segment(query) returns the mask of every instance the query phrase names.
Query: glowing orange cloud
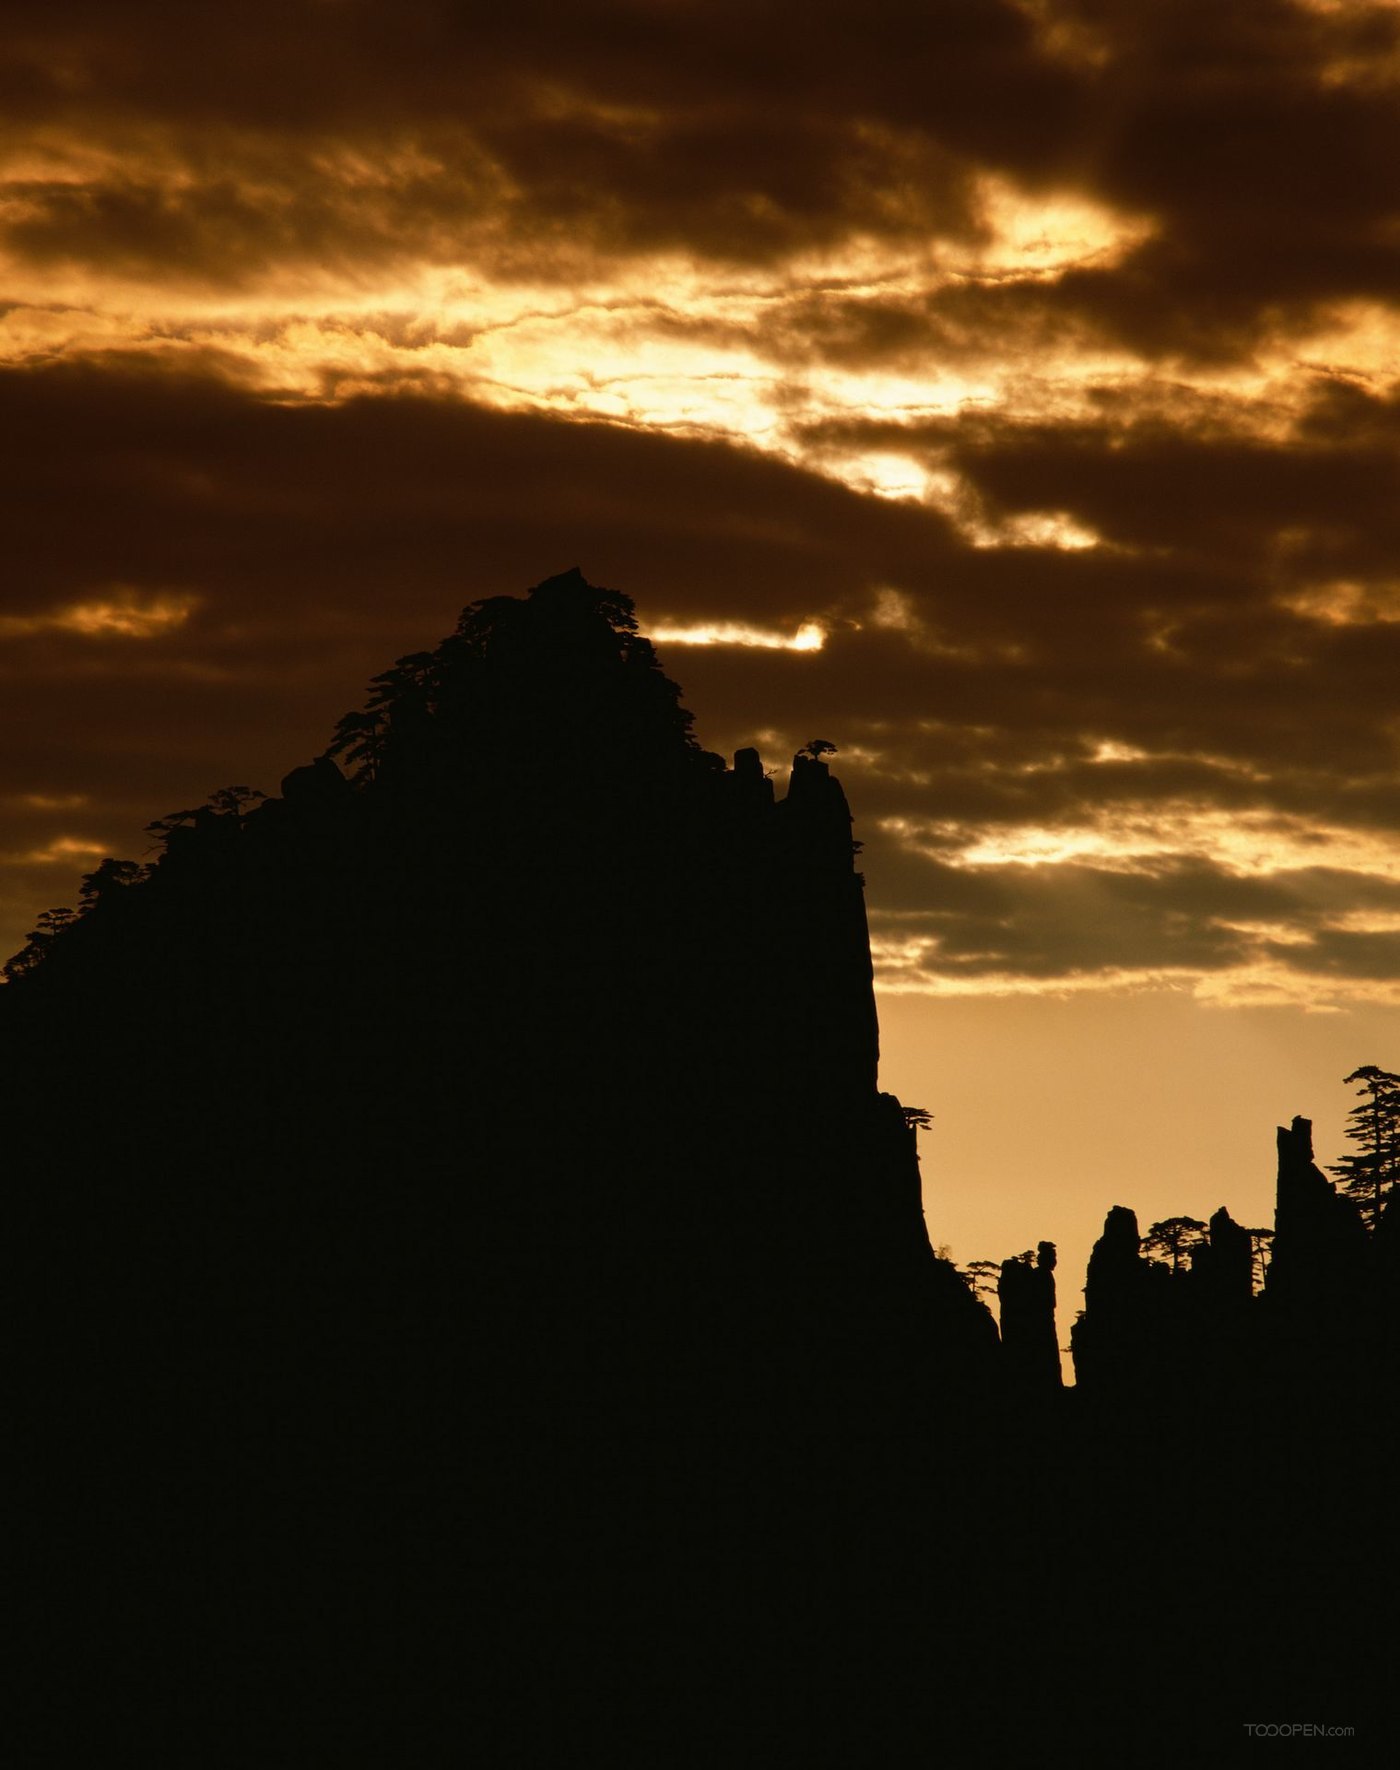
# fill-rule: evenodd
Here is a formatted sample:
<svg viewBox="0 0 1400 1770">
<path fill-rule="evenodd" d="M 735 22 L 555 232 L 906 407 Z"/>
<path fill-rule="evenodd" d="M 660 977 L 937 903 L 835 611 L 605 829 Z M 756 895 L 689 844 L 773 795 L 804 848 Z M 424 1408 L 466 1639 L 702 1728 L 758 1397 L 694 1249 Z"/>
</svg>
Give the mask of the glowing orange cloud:
<svg viewBox="0 0 1400 1770">
<path fill-rule="evenodd" d="M 0 639 L 24 637 L 48 631 L 68 632 L 86 637 L 144 639 L 154 638 L 186 623 L 196 604 L 196 598 L 188 595 L 159 595 L 144 599 L 132 594 L 121 594 L 72 604 L 55 611 L 25 616 L 0 617 Z"/>
</svg>

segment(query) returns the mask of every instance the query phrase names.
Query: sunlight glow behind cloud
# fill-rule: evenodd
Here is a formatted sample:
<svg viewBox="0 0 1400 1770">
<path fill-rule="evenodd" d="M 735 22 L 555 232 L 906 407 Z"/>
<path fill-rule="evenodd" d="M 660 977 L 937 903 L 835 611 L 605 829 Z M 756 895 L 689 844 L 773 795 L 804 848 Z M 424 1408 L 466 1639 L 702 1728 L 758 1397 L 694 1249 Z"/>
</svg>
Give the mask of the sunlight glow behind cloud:
<svg viewBox="0 0 1400 1770">
<path fill-rule="evenodd" d="M 656 643 L 683 646 L 735 646 L 808 652 L 820 651 L 825 641 L 825 631 L 815 622 L 804 623 L 791 635 L 733 622 L 717 622 L 683 626 L 660 624 L 652 626 L 649 635 Z"/>
<path fill-rule="evenodd" d="M 48 265 L 42 274 L 0 254 L 10 300 L 0 319 L 0 364 L 79 360 L 116 349 L 247 378 L 269 398 L 317 402 L 427 390 L 500 410 L 535 411 L 659 432 L 717 437 L 793 460 L 876 496 L 928 501 L 951 516 L 978 546 L 1091 548 L 1100 538 L 1069 511 L 1029 510 L 992 522 L 972 510 L 957 472 L 921 451 L 918 426 L 976 411 L 1018 423 L 1083 414 L 1127 386 L 1177 403 L 1187 394 L 1230 399 L 1229 421 L 1253 435 L 1278 435 L 1302 385 L 1315 373 L 1400 378 L 1400 323 L 1393 308 L 1376 302 L 1343 304 L 1275 335 L 1247 363 L 1180 365 L 1160 384 L 1133 355 L 1060 328 L 1023 347 L 1000 326 L 961 331 L 950 349 L 923 311 L 950 291 L 1032 289 L 1087 261 L 1107 266 L 1145 239 L 1145 229 L 1072 194 L 1032 195 L 990 178 L 981 185 L 988 239 L 975 248 L 937 241 L 918 254 L 892 244 L 850 242 L 844 255 L 792 257 L 777 270 L 720 268 L 676 252 L 606 268 L 592 264 L 575 283 L 515 281 L 475 265 L 397 264 L 375 273 L 306 268 L 236 291 L 202 290 Z M 862 336 L 896 322 L 904 341 L 881 360 L 857 349 Z M 887 426 L 878 449 L 838 436 L 850 424 Z M 851 343 L 830 335 L 831 313 L 840 312 Z"/>
<path fill-rule="evenodd" d="M 1051 867 L 1088 861 L 1103 870 L 1149 871 L 1165 857 L 1198 855 L 1243 876 L 1265 876 L 1291 868 L 1330 867 L 1400 882 L 1400 843 L 1368 832 L 1320 825 L 1312 820 L 1274 812 L 1227 812 L 1186 802 L 1123 803 L 1078 822 L 1052 826 L 1012 825 L 974 832 L 959 824 L 886 819 L 882 826 L 900 840 L 958 867 Z"/>
</svg>

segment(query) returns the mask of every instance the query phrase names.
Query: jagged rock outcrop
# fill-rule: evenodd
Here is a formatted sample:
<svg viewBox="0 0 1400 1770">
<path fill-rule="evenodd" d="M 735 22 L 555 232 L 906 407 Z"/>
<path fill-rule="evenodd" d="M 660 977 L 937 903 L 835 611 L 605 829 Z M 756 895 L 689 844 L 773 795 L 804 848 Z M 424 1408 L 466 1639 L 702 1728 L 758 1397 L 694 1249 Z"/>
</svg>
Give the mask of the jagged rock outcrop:
<svg viewBox="0 0 1400 1770">
<path fill-rule="evenodd" d="M 1115 1206 L 1108 1212 L 1102 1233 L 1091 1251 L 1084 1290 L 1085 1307 L 1071 1330 L 1071 1346 L 1077 1383 L 1087 1389 L 1126 1390 L 1138 1379 L 1142 1359 L 1153 1338 L 1153 1286 L 1157 1275 L 1141 1253 L 1141 1240 L 1135 1213 L 1127 1207 Z"/>
<path fill-rule="evenodd" d="M 1254 1292 L 1253 1235 L 1221 1207 L 1210 1218 L 1208 1240 L 1194 1248 L 1185 1269 L 1143 1259 L 1134 1215 L 1115 1206 L 1090 1258 L 1085 1310 L 1071 1333 L 1077 1375 L 1087 1394 L 1135 1398 L 1144 1407 L 1152 1395 L 1173 1389 L 1190 1395 L 1196 1408 L 1260 1410 L 1306 1395 L 1361 1414 L 1380 1405 L 1396 1361 L 1397 1297 L 1393 1247 L 1385 1220 L 1372 1235 L 1355 1204 L 1339 1194 L 1314 1161 L 1310 1120 L 1297 1118 L 1277 1132 L 1278 1164 L 1276 1220 L 1263 1294 Z"/>
<path fill-rule="evenodd" d="M 1207 1310 L 1218 1319 L 1248 1310 L 1253 1294 L 1253 1249 L 1249 1233 L 1234 1221 L 1226 1207 L 1222 1206 L 1210 1216 L 1208 1241 L 1192 1253 L 1190 1270 L 1193 1287 Z"/>
<path fill-rule="evenodd" d="M 1245 1379 L 1252 1301 L 1252 1248 L 1249 1236 L 1221 1206 L 1210 1218 L 1208 1238 L 1191 1250 L 1188 1263 L 1172 1266 L 1143 1257 L 1135 1214 L 1123 1207 L 1113 1207 L 1091 1255 L 1085 1291 L 1086 1309 L 1071 1333 L 1077 1378 L 1087 1391 L 1136 1398 L 1140 1406 L 1162 1391 L 1190 1394 L 1194 1406 L 1227 1399 Z"/>
<path fill-rule="evenodd" d="M 1267 1382 L 1273 1396 L 1325 1397 L 1332 1408 L 1365 1410 L 1376 1406 L 1394 1378 L 1394 1319 L 1399 1299 L 1384 1270 L 1387 1248 L 1383 1225 L 1369 1234 L 1358 1206 L 1338 1192 L 1313 1160 L 1311 1121 L 1294 1117 L 1289 1127 L 1278 1127 L 1278 1186 L 1272 1254 L 1263 1298 L 1268 1332 Z"/>
<path fill-rule="evenodd" d="M 1272 1306 L 1284 1310 L 1335 1307 L 1359 1283 L 1366 1256 L 1366 1229 L 1356 1205 L 1340 1195 L 1313 1160 L 1311 1120 L 1295 1116 L 1290 1126 L 1277 1129 L 1278 1167 L 1275 1230 L 1267 1291 Z"/>
<path fill-rule="evenodd" d="M 1022 1396 L 1049 1395 L 1060 1389 L 1062 1382 L 1055 1314 L 1055 1286 L 1056 1248 L 1052 1242 L 1039 1242 L 1034 1265 L 1022 1259 L 1007 1260 L 1001 1266 L 997 1289 L 1001 1333 L 1007 1380 Z"/>
</svg>

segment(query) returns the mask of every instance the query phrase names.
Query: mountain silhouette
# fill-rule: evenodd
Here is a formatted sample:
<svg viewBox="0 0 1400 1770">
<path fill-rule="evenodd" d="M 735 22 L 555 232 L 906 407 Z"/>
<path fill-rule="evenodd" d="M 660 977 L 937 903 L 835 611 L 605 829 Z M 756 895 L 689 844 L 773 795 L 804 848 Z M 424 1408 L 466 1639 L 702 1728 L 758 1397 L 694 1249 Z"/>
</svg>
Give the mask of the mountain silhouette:
<svg viewBox="0 0 1400 1770">
<path fill-rule="evenodd" d="M 1366 1228 L 1287 1133 L 1272 1286 L 1253 1296 L 1250 1235 L 1221 1211 L 1187 1271 L 1144 1262 L 1132 1212 L 1115 1210 L 1095 1251 L 1074 1344 L 1080 1390 L 1059 1389 L 1053 1244 L 1000 1268 L 1001 1328 L 928 1238 L 921 1209 L 915 1110 L 880 1090 L 870 950 L 848 804 L 815 739 L 774 787 L 757 752 L 707 753 L 625 598 L 572 572 L 467 608 L 453 636 L 385 671 L 321 757 L 289 772 L 273 799 L 236 787 L 156 822 L 153 864 L 107 862 L 86 880 L 81 914 L 49 918 L 0 990 L 6 1138 L 45 1532 L 49 1664 L 69 1663 L 75 1618 L 99 1626 L 119 1695 L 89 1716 L 104 1738 L 136 1716 L 153 1754 L 212 1762 L 572 1762 L 601 1739 L 615 1761 L 777 1763 L 843 1744 L 844 1762 L 895 1762 L 907 1729 L 966 1720 L 988 1745 L 1068 1715 L 1111 1729 L 1133 1712 L 1145 1662 L 1175 1691 L 1172 1722 L 1236 1726 L 1269 1701 L 1380 1678 L 1372 1643 L 1335 1648 L 1339 1610 L 1394 1590 L 1390 1561 L 1337 1561 L 1349 1494 L 1384 1482 L 1393 1392 L 1358 1378 L 1331 1415 L 1338 1369 L 1395 1370 L 1394 1235 Z M 739 1744 L 730 1719 L 746 1693 L 767 1718 Z"/>
<path fill-rule="evenodd" d="M 177 1520 L 211 1582 L 241 1588 L 250 1569 L 290 1616 L 373 1552 L 372 1589 L 432 1591 L 442 1572 L 418 1564 L 425 1520 L 444 1563 L 464 1554 L 462 1511 L 484 1515 L 513 1558 L 494 1570 L 513 1590 L 566 1573 L 576 1553 L 569 1518 L 618 1543 L 649 1527 L 670 1539 L 689 1515 L 706 1539 L 736 1542 L 754 1467 L 780 1492 L 990 1378 L 998 1349 L 993 1321 L 925 1234 L 912 1115 L 877 1088 L 877 1032 L 865 916 L 845 798 L 816 747 L 795 757 L 780 798 L 752 749 L 728 766 L 704 749 L 624 599 L 573 573 L 467 609 L 454 636 L 378 678 L 366 710 L 341 722 L 332 754 L 291 771 L 275 799 L 235 790 L 153 825 L 163 850 L 148 871 L 98 869 L 86 906 L 0 994 L 11 1160 L 25 1187 L 49 1360 L 82 1394 L 59 1434 L 77 1509 L 95 1460 L 106 1464 L 96 1534 L 105 1549 Z"/>
</svg>

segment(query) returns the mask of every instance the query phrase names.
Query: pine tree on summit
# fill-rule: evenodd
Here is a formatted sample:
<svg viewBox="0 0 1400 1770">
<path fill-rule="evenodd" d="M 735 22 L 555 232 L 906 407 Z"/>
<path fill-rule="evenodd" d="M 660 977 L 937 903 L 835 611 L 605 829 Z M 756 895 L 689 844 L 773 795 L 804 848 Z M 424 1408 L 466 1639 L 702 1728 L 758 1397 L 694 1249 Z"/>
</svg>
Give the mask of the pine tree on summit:
<svg viewBox="0 0 1400 1770">
<path fill-rule="evenodd" d="M 1341 1190 L 1358 1204 L 1372 1230 L 1378 1226 L 1386 1202 L 1400 1177 L 1400 1077 L 1375 1065 L 1364 1065 L 1344 1078 L 1347 1084 L 1358 1083 L 1358 1102 L 1348 1115 L 1347 1136 L 1358 1146 L 1356 1151 L 1329 1169 L 1338 1177 Z"/>
<path fill-rule="evenodd" d="M 1169 1264 L 1173 1275 L 1179 1272 L 1184 1258 L 1207 1242 L 1207 1225 L 1203 1221 L 1187 1216 L 1178 1216 L 1150 1224 L 1143 1237 L 1143 1250 L 1151 1259 L 1159 1259 Z"/>
</svg>

